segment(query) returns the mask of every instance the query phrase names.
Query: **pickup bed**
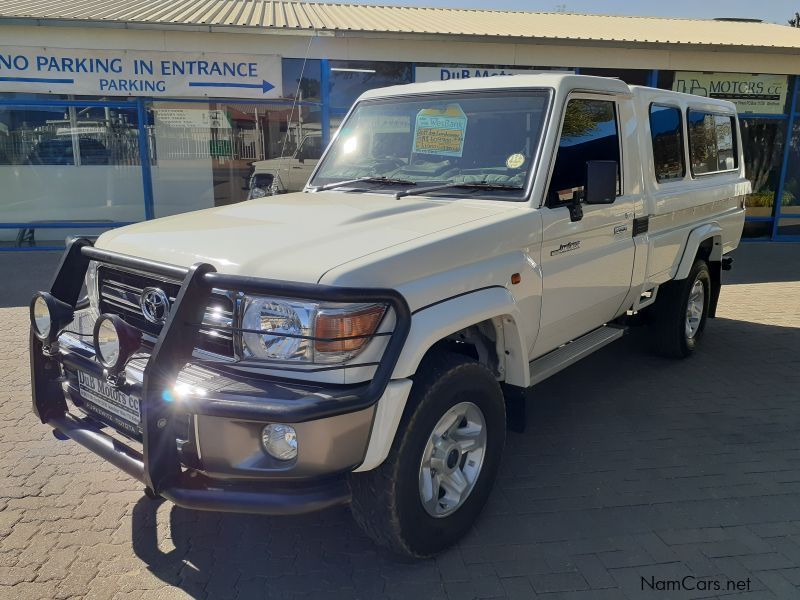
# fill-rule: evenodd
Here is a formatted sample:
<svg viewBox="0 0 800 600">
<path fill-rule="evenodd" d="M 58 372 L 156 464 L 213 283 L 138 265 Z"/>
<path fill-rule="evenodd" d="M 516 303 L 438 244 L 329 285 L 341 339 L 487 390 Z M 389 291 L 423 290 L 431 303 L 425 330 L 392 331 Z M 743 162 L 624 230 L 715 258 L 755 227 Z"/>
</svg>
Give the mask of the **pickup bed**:
<svg viewBox="0 0 800 600">
<path fill-rule="evenodd" d="M 31 303 L 31 361 L 34 412 L 61 437 L 73 439 L 143 482 L 147 493 L 189 508 L 288 515 L 350 502 L 355 520 L 378 542 L 405 556 L 430 556 L 452 544 L 469 529 L 487 500 L 501 459 L 507 428 L 523 429 L 525 400 L 536 402 L 535 384 L 622 336 L 631 323 L 645 324 L 655 352 L 677 359 L 692 354 L 716 309 L 722 277 L 742 233 L 747 182 L 735 106 L 729 102 L 640 87 L 607 78 L 544 74 L 424 83 L 368 91 L 357 101 L 317 165 L 304 190 L 132 225 L 103 234 L 97 241 L 71 240 L 50 290 L 37 293 Z"/>
</svg>

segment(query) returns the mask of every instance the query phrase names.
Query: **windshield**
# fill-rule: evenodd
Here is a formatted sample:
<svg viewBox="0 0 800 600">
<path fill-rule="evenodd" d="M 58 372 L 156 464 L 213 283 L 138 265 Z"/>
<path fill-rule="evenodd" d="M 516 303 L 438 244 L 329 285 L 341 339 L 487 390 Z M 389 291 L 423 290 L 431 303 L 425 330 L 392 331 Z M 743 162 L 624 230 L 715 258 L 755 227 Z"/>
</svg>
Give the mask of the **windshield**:
<svg viewBox="0 0 800 600">
<path fill-rule="evenodd" d="M 548 92 L 543 90 L 509 91 L 498 91 L 431 95 L 361 101 L 345 122 L 309 185 L 318 188 L 325 186 L 396 193 L 404 185 L 414 188 L 443 186 L 430 194 L 458 196 L 477 195 L 521 201 L 538 147 L 549 98 Z"/>
</svg>

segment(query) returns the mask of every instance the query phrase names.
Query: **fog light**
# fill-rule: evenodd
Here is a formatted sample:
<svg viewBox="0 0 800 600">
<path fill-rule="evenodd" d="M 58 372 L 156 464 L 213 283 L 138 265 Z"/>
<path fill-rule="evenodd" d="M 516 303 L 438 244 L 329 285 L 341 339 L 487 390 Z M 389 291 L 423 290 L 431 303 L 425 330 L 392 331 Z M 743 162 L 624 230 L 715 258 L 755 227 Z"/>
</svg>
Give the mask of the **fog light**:
<svg viewBox="0 0 800 600">
<path fill-rule="evenodd" d="M 94 343 L 97 360 L 112 374 L 120 373 L 130 358 L 141 346 L 141 332 L 124 321 L 116 315 L 103 315 L 95 322 L 94 333 Z"/>
<path fill-rule="evenodd" d="M 73 307 L 46 292 L 38 292 L 32 299 L 30 307 L 30 316 L 33 332 L 40 341 L 54 343 L 61 332 L 74 319 L 74 311 Z"/>
<path fill-rule="evenodd" d="M 291 426 L 284 424 L 269 424 L 262 429 L 262 445 L 265 451 L 273 457 L 279 460 L 285 461 L 294 459 L 297 455 L 297 441 L 295 429 Z"/>
</svg>

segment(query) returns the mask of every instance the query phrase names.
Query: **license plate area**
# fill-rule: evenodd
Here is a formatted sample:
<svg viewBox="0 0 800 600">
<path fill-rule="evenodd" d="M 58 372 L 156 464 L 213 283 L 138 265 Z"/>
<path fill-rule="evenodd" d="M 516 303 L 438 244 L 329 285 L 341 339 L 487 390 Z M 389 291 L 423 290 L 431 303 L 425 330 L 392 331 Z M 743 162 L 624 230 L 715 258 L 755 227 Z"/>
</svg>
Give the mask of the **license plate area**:
<svg viewBox="0 0 800 600">
<path fill-rule="evenodd" d="M 138 437 L 141 432 L 141 416 L 139 399 L 122 391 L 105 381 L 81 370 L 77 370 L 77 377 L 79 393 L 84 402 L 84 408 L 127 433 Z"/>
</svg>

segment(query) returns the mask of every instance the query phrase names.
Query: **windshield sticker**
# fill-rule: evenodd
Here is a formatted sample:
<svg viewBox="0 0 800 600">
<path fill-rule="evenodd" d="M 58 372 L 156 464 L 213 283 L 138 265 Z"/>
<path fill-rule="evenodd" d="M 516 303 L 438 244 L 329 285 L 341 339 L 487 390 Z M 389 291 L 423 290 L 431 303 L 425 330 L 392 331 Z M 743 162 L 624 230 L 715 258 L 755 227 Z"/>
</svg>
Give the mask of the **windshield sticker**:
<svg viewBox="0 0 800 600">
<path fill-rule="evenodd" d="M 444 109 L 435 108 L 423 109 L 416 116 L 413 145 L 414 153 L 458 157 L 462 157 L 467 122 L 467 118 L 459 104 L 450 104 Z"/>
<path fill-rule="evenodd" d="M 521 167 L 525 162 L 525 158 L 523 154 L 519 153 L 516 153 L 509 156 L 506 161 L 506 167 L 510 169 L 517 169 Z"/>
</svg>

